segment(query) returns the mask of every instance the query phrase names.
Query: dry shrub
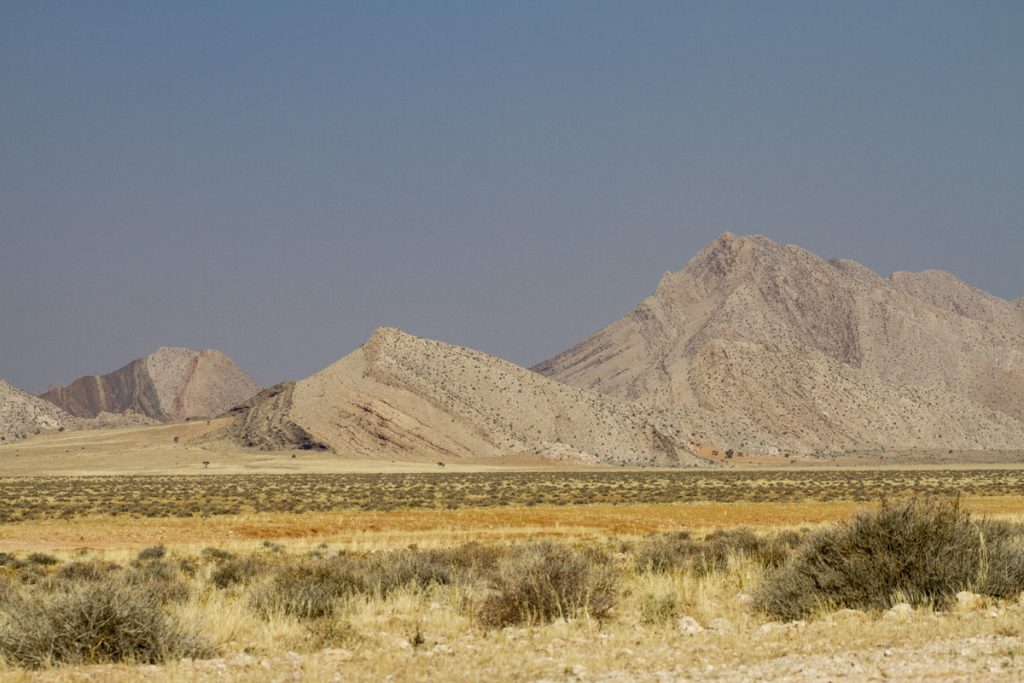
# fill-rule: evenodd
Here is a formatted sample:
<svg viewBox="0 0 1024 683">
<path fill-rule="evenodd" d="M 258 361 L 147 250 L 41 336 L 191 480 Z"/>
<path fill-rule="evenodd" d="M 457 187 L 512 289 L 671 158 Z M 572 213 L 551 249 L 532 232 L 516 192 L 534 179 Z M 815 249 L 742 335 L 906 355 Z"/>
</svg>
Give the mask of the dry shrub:
<svg viewBox="0 0 1024 683">
<path fill-rule="evenodd" d="M 233 585 L 247 583 L 266 574 L 274 565 L 268 557 L 260 555 L 253 555 L 238 557 L 231 555 L 227 560 L 219 560 L 219 565 L 211 575 L 211 581 L 218 588 L 227 588 Z"/>
<path fill-rule="evenodd" d="M 59 560 L 52 555 L 38 552 L 33 552 L 27 556 L 27 562 L 40 566 L 52 566 L 58 564 Z"/>
<path fill-rule="evenodd" d="M 144 588 L 163 603 L 183 602 L 189 598 L 191 592 L 188 583 L 182 579 L 180 565 L 168 559 L 159 559 L 146 562 L 136 563 L 126 572 L 124 578 L 126 583 Z"/>
<path fill-rule="evenodd" d="M 483 625 L 496 628 L 516 624 L 546 623 L 558 618 L 567 618 L 585 615 L 598 619 L 606 617 L 616 603 L 618 575 L 606 557 L 603 562 L 594 562 L 569 546 L 548 541 L 543 541 L 515 547 L 501 562 L 491 582 L 493 591 L 480 607 L 479 618 Z"/>
<path fill-rule="evenodd" d="M 281 612 L 302 618 L 315 619 L 331 615 L 341 599 L 358 594 L 385 597 L 397 589 L 405 587 L 424 589 L 432 585 L 445 585 L 468 579 L 470 571 L 461 569 L 452 562 L 450 551 L 426 551 L 401 550 L 368 554 L 364 556 L 345 555 L 329 558 L 310 557 L 288 558 L 277 565 L 270 580 L 252 593 L 252 604 L 257 610 L 266 614 Z"/>
<path fill-rule="evenodd" d="M 172 658 L 209 656 L 214 652 L 198 635 L 182 625 L 164 610 L 158 597 L 145 586 L 128 584 L 115 575 L 95 581 L 66 581 L 54 591 L 35 591 L 29 596 L 24 589 L 7 595 L 0 603 L 0 656 L 10 663 L 29 668 L 39 668 L 55 664 L 86 664 L 112 662 L 158 663 Z"/>
<path fill-rule="evenodd" d="M 681 532 L 667 533 L 648 538 L 635 546 L 626 548 L 634 557 L 635 564 L 638 571 L 662 573 L 680 569 L 689 564 L 694 553 L 695 544 L 689 532 Z"/>
<path fill-rule="evenodd" d="M 662 624 L 677 615 L 678 607 L 676 596 L 671 593 L 662 594 L 644 593 L 639 600 L 639 609 L 642 621 L 648 624 Z"/>
<path fill-rule="evenodd" d="M 216 547 L 204 547 L 201 552 L 200 555 L 202 559 L 217 562 L 221 562 L 234 559 L 235 555 L 229 551 L 224 550 Z"/>
<path fill-rule="evenodd" d="M 327 648 L 334 648 L 351 647 L 359 642 L 362 638 L 349 622 L 329 616 L 305 621 L 305 637 L 303 647 L 309 651 L 317 651 Z"/>
<path fill-rule="evenodd" d="M 770 536 L 761 536 L 747 528 L 718 530 L 699 540 L 692 538 L 689 532 L 662 534 L 648 539 L 631 548 L 637 570 L 643 572 L 655 572 L 688 571 L 701 575 L 727 570 L 730 558 L 740 556 L 748 558 L 767 568 L 774 568 L 782 565 L 791 554 L 802 538 L 800 532 L 788 531 Z"/>
<path fill-rule="evenodd" d="M 453 548 L 447 548 L 428 551 L 437 561 L 445 563 L 450 566 L 455 576 L 461 580 L 472 581 L 482 577 L 489 577 L 496 569 L 500 561 L 508 551 L 506 546 L 482 543 L 477 541 L 471 541 Z"/>
<path fill-rule="evenodd" d="M 999 597 L 1014 595 L 1024 589 L 1024 550 L 1019 529 L 1005 523 L 973 519 L 958 499 L 916 498 L 897 502 L 883 502 L 876 512 L 861 514 L 848 523 L 815 534 L 802 544 L 789 563 L 767 578 L 757 592 L 754 607 L 774 617 L 789 620 L 805 617 L 819 609 L 850 608 L 877 610 L 889 608 L 896 600 L 945 609 L 959 591 L 970 590 Z"/>
<path fill-rule="evenodd" d="M 121 567 L 115 563 L 96 560 L 89 561 L 74 561 L 63 565 L 51 576 L 51 581 L 54 585 L 68 581 L 100 581 L 108 578 L 114 573 L 120 571 Z"/>
<path fill-rule="evenodd" d="M 160 559 L 164 558 L 166 554 L 166 549 L 162 544 L 156 546 L 148 547 L 139 552 L 137 556 L 137 560 L 142 561 L 146 561 Z"/>
<path fill-rule="evenodd" d="M 270 581 L 256 589 L 251 596 L 251 603 L 254 608 L 265 615 L 280 613 L 306 619 L 315 619 L 327 617 L 333 614 L 341 598 L 345 597 L 364 589 L 365 579 L 353 564 L 339 558 L 331 560 L 303 559 L 286 563 L 276 568 Z"/>
</svg>

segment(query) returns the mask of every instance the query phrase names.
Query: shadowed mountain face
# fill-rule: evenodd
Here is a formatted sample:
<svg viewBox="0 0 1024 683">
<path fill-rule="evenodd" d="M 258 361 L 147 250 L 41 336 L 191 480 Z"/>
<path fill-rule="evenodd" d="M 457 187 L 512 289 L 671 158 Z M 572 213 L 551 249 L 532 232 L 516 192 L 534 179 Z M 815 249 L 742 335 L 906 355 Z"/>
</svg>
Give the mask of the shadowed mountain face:
<svg viewBox="0 0 1024 683">
<path fill-rule="evenodd" d="M 532 369 L 551 379 L 674 412 L 704 411 L 740 428 L 742 436 L 793 450 L 938 447 L 1011 449 L 1024 447 L 1024 320 L 1020 306 L 983 292 L 944 272 L 896 273 L 886 279 L 852 260 L 826 261 L 799 247 L 779 245 L 761 236 L 737 237 L 727 232 L 694 257 L 681 272 L 665 274 L 654 293 L 628 314 L 578 345 Z"/>
<path fill-rule="evenodd" d="M 652 409 L 558 383 L 486 354 L 408 335 L 396 329 L 381 328 L 364 345 L 335 364 L 304 380 L 268 389 L 236 411 L 240 415 L 227 434 L 243 445 L 262 448 L 330 448 L 343 455 L 400 458 L 421 457 L 442 460 L 528 454 L 559 460 L 598 463 L 694 465 L 701 463 L 690 451 L 688 438 L 683 429 Z"/>
<path fill-rule="evenodd" d="M 160 421 L 175 421 L 193 417 L 207 417 L 219 414 L 254 395 L 261 388 L 227 356 L 216 350 L 193 351 L 188 349 L 164 347 L 147 357 L 138 359 L 115 371 L 101 376 L 82 377 L 71 384 L 46 391 L 40 396 L 78 417 L 95 417 L 101 413 L 122 413 L 129 410 Z"/>
</svg>

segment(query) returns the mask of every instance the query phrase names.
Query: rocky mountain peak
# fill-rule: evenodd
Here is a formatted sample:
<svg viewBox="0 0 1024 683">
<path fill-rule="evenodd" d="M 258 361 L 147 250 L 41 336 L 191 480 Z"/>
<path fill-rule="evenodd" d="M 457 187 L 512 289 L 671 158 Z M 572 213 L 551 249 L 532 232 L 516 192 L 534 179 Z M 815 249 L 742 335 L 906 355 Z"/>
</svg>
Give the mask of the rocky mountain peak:
<svg viewBox="0 0 1024 683">
<path fill-rule="evenodd" d="M 159 421 L 173 421 L 196 417 L 207 417 L 221 413 L 258 392 L 261 388 L 225 354 L 212 348 L 199 351 L 178 347 L 161 347 L 150 355 L 137 359 L 113 372 L 98 376 L 85 376 L 66 386 L 56 387 L 39 395 L 77 417 L 92 418 L 104 413 L 118 414 L 131 411 Z"/>
</svg>

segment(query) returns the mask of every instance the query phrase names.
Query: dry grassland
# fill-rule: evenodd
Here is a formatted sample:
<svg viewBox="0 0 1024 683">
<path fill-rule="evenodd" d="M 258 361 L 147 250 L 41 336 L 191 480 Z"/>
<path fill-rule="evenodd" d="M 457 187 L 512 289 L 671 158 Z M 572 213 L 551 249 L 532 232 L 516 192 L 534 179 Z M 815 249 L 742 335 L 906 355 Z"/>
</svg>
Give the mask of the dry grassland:
<svg viewBox="0 0 1024 683">
<path fill-rule="evenodd" d="M 1024 470 L 1012 468 L 712 471 L 539 470 L 528 462 L 495 473 L 478 464 L 449 465 L 441 472 L 435 463 L 349 462 L 324 454 L 216 454 L 207 472 L 199 463 L 211 454 L 186 443 L 213 425 L 187 423 L 156 428 L 112 430 L 97 434 L 53 435 L 0 449 L 0 551 L 14 557 L 0 572 L 0 579 L 31 593 L 71 564 L 117 564 L 118 576 L 148 575 L 170 582 L 157 593 L 173 596 L 160 609 L 201 636 L 210 654 L 196 660 L 174 656 L 161 663 L 66 664 L 37 671 L 9 662 L 0 666 L 3 681 L 266 681 L 395 681 L 850 680 L 1024 680 L 1024 605 L 1015 597 L 985 597 L 943 610 L 924 605 L 907 610 L 825 610 L 804 620 L 785 624 L 752 609 L 750 599 L 774 569 L 736 545 L 713 568 L 691 564 L 655 571 L 641 562 L 643 544 L 689 532 L 696 539 L 745 526 L 763 540 L 814 533 L 876 506 L 879 498 L 918 493 L 960 493 L 975 514 L 1024 523 Z M 467 543 L 479 542 L 513 558 L 539 537 L 570 546 L 595 567 L 611 567 L 617 578 L 614 608 L 600 620 L 584 612 L 565 619 L 493 628 L 481 622 L 480 607 L 494 591 L 494 577 L 484 571 L 469 581 L 422 581 L 344 595 L 326 617 L 309 618 L 279 609 L 261 610 L 258 596 L 289 564 L 381 557 L 394 552 L 460 554 Z M 263 568 L 235 583 L 217 582 L 229 554 Z M 34 461 L 45 473 L 116 472 L 118 476 L 27 476 Z M 85 460 L 53 469 L 76 443 Z M 140 551 L 160 544 L 167 550 L 160 560 L 139 560 Z M 145 463 L 159 465 L 160 476 L 122 476 L 146 470 Z M 308 464 L 321 474 L 284 474 Z"/>
</svg>

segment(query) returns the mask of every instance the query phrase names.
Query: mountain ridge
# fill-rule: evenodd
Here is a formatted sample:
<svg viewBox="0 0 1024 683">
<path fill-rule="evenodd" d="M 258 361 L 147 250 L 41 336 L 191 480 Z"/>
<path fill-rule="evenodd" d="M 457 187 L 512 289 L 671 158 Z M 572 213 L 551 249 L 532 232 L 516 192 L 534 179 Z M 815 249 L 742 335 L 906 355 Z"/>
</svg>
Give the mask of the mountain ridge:
<svg viewBox="0 0 1024 683">
<path fill-rule="evenodd" d="M 162 422 L 217 415 L 257 393 L 262 388 L 226 355 L 214 349 L 196 351 L 178 347 L 161 347 L 154 352 L 106 374 L 80 377 L 69 385 L 55 387 L 39 395 L 76 417 L 93 418 L 105 412 L 114 413 L 133 411 Z"/>
<path fill-rule="evenodd" d="M 443 460 L 474 458 L 490 459 L 516 454 L 594 464 L 659 464 L 695 466 L 704 463 L 691 452 L 690 438 L 681 428 L 653 410 L 552 381 L 513 364 L 474 350 L 416 337 L 394 328 L 380 328 L 359 348 L 323 370 L 299 382 L 278 385 L 239 409 L 235 424 L 227 429 L 225 436 L 245 446 L 260 448 L 328 448 L 344 455 L 364 457 L 422 457 Z"/>
<path fill-rule="evenodd" d="M 703 408 L 727 421 L 755 423 L 761 438 L 770 437 L 782 448 L 806 451 L 872 447 L 889 438 L 888 447 L 964 447 L 983 442 L 994 448 L 1024 447 L 1024 323 L 1016 306 L 940 271 L 896 273 L 886 279 L 857 262 L 841 259 L 826 261 L 799 246 L 778 244 L 760 235 L 738 237 L 727 231 L 694 256 L 681 271 L 665 273 L 653 293 L 627 314 L 572 347 L 531 369 L 553 379 L 668 410 Z M 817 417 L 810 421 L 824 431 L 798 428 L 803 418 L 821 414 L 827 397 L 810 395 L 811 384 L 823 384 L 832 378 L 842 390 L 826 402 L 846 415 L 844 424 L 821 425 Z M 978 420 L 956 436 L 940 426 L 959 411 Z M 759 410 L 745 411 L 742 404 L 752 397 Z M 909 401 L 912 420 L 900 406 Z M 811 375 L 802 378 L 793 367 Z"/>
</svg>

